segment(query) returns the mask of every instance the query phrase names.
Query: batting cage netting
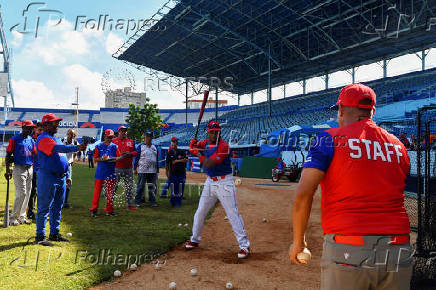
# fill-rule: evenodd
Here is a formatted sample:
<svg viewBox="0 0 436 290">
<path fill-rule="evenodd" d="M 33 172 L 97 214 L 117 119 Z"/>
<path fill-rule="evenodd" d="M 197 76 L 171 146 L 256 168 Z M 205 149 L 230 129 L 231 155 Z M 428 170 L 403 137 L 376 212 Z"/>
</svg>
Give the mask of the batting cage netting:
<svg viewBox="0 0 436 290">
<path fill-rule="evenodd" d="M 399 121 L 380 122 L 379 125 L 395 135 L 400 137 L 400 140 L 407 146 L 411 164 L 411 170 L 406 182 L 405 195 L 405 206 L 409 216 L 412 233 L 412 242 L 415 248 L 414 259 L 414 271 L 411 285 L 412 289 L 434 289 L 436 282 L 436 106 L 428 106 L 421 108 L 416 112 L 412 112 L 410 118 Z"/>
</svg>

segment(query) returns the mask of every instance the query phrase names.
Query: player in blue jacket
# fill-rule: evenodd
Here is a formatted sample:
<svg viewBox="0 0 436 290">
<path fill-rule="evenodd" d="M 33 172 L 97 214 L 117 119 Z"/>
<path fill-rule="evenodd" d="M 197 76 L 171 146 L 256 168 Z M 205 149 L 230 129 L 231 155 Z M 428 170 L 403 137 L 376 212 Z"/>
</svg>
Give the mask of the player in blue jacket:
<svg viewBox="0 0 436 290">
<path fill-rule="evenodd" d="M 53 114 L 45 114 L 42 119 L 43 128 L 44 132 L 37 138 L 36 146 L 39 166 L 37 184 L 37 205 L 36 228 L 36 236 L 35 243 L 45 246 L 54 246 L 50 241 L 65 242 L 70 242 L 60 235 L 61 210 L 64 202 L 66 186 L 68 175 L 68 161 L 64 153 L 66 153 L 86 150 L 86 145 L 64 145 L 59 138 L 54 136 L 56 134 L 59 123 L 62 119 L 57 117 Z M 50 233 L 48 241 L 45 236 L 45 230 L 48 215 L 50 215 Z"/>
</svg>

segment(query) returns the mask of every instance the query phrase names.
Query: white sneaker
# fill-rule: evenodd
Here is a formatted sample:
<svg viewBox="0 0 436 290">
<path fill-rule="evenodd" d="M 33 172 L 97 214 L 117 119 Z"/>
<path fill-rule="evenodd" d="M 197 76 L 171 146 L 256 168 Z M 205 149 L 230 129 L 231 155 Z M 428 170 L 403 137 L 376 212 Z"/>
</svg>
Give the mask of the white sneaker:
<svg viewBox="0 0 436 290">
<path fill-rule="evenodd" d="M 238 258 L 240 259 L 244 259 L 248 257 L 250 253 L 249 248 L 242 248 L 238 253 Z"/>
<path fill-rule="evenodd" d="M 12 219 L 9 223 L 10 226 L 18 226 L 20 224 L 15 218 L 13 221 Z"/>
<path fill-rule="evenodd" d="M 29 225 L 32 223 L 29 221 L 24 217 L 21 218 L 17 221 L 21 224 L 25 224 Z"/>
</svg>

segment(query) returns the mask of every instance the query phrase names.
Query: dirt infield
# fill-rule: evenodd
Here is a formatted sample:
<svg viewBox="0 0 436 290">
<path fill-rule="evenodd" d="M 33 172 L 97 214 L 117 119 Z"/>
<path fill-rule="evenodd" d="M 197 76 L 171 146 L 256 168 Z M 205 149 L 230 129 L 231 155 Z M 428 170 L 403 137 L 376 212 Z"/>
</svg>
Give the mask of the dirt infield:
<svg viewBox="0 0 436 290">
<path fill-rule="evenodd" d="M 225 214 L 223 209 L 219 204 L 211 218 L 206 224 L 202 236 L 203 240 L 199 248 L 189 252 L 184 250 L 183 245 L 179 245 L 173 249 L 164 258 L 167 262 L 160 270 L 156 270 L 153 264 L 141 265 L 136 272 L 125 273 L 121 278 L 99 285 L 96 289 L 168 289 L 169 283 L 173 281 L 177 283 L 177 289 L 225 289 L 227 282 L 231 282 L 235 289 L 320 289 L 320 259 L 322 248 L 322 232 L 320 224 L 320 193 L 316 195 L 312 211 L 311 219 L 307 233 L 308 243 L 313 255 L 309 266 L 303 267 L 292 264 L 288 257 L 288 250 L 291 237 L 291 202 L 296 184 L 283 180 L 278 184 L 283 186 L 269 186 L 256 184 L 273 184 L 270 180 L 242 178 L 242 184 L 237 188 L 238 204 L 251 244 L 252 255 L 246 260 L 238 261 L 236 254 L 238 250 L 237 244 L 230 225 L 224 218 Z M 206 177 L 201 174 L 189 174 L 187 182 L 202 182 Z M 190 271 L 193 267 L 198 270 L 198 276 L 191 276 Z M 265 217 L 268 222 L 262 222 Z"/>
</svg>

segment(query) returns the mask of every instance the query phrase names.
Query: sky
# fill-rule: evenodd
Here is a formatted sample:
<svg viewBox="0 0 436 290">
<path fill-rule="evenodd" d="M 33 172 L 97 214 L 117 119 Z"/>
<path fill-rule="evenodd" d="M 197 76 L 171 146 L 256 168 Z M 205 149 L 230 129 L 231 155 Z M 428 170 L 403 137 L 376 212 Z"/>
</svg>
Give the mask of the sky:
<svg viewBox="0 0 436 290">
<path fill-rule="evenodd" d="M 167 0 L 125 0 L 121 1 L 109 0 L 50 0 L 42 1 L 1 0 L 1 10 L 8 47 L 12 51 L 11 70 L 12 85 L 15 97 L 16 107 L 51 108 L 71 108 L 75 97 L 75 88 L 79 87 L 79 101 L 81 109 L 98 109 L 104 106 L 104 91 L 130 86 L 137 92 L 146 91 L 148 97 L 162 109 L 184 108 L 184 95 L 176 90 L 172 90 L 166 85 L 159 90 L 144 83 L 148 76 L 135 68 L 113 58 L 112 54 L 134 33 L 133 25 L 144 19 L 149 19 Z M 421 65 L 420 60 L 414 55 L 407 55 L 390 61 L 387 74 L 391 76 L 420 69 Z M 376 64 L 360 67 L 357 71 L 357 81 L 365 81 L 382 77 L 382 68 Z M 351 82 L 351 77 L 346 71 L 331 74 L 329 82 L 331 87 L 342 86 Z M 101 15 L 108 15 L 106 19 L 125 21 L 123 27 L 108 26 L 96 25 Z M 315 78 L 307 81 L 308 92 L 325 88 L 322 78 Z M 286 96 L 302 94 L 302 86 L 296 82 L 286 85 Z M 428 55 L 428 67 L 436 66 L 436 52 L 433 48 Z M 255 102 L 266 101 L 266 91 L 261 91 L 254 94 Z M 272 89 L 274 99 L 283 98 L 283 88 Z M 241 105 L 250 104 L 250 95 L 241 96 Z M 229 104 L 237 104 L 237 97 L 228 95 Z M 127 31 L 127 20 L 131 20 L 131 31 Z"/>
</svg>

